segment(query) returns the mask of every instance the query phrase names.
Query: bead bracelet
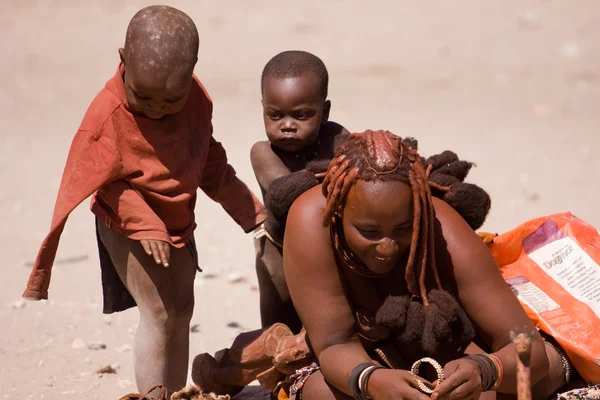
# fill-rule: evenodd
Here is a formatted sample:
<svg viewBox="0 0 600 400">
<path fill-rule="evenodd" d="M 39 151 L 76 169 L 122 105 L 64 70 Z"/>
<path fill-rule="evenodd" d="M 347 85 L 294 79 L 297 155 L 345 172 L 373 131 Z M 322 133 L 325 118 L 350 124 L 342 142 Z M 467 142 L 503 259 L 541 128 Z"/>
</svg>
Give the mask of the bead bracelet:
<svg viewBox="0 0 600 400">
<path fill-rule="evenodd" d="M 419 368 L 422 363 L 427 363 L 433 366 L 437 374 L 437 386 L 445 379 L 443 368 L 435 359 L 429 357 L 425 357 L 415 362 L 412 366 L 410 372 L 415 377 L 419 390 L 427 394 L 432 394 L 434 390 L 427 387 L 423 381 L 418 377 Z"/>
</svg>

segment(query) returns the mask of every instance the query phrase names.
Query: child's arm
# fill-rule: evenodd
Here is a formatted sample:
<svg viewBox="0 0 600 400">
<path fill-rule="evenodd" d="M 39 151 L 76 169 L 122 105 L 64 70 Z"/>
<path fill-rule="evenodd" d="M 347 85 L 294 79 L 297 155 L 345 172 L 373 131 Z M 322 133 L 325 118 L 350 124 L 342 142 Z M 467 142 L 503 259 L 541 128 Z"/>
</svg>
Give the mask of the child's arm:
<svg viewBox="0 0 600 400">
<path fill-rule="evenodd" d="M 69 214 L 84 200 L 103 185 L 120 178 L 120 164 L 118 155 L 109 139 L 97 133 L 80 129 L 75 136 L 71 145 L 56 201 L 50 231 L 44 240 L 42 244 L 30 275 L 23 297 L 34 300 L 47 299 L 52 265 L 54 261 L 60 237 Z"/>
<path fill-rule="evenodd" d="M 257 180 L 260 186 L 264 196 L 268 191 L 274 180 L 283 176 L 291 174 L 289 170 L 282 161 L 272 150 L 269 141 L 261 141 L 254 144 L 251 149 L 250 154 L 251 163 Z"/>
<path fill-rule="evenodd" d="M 201 179 L 198 186 L 212 199 L 221 204 L 228 214 L 247 232 L 252 231 L 266 219 L 266 211 L 263 205 L 250 189 L 236 175 L 234 168 L 228 163 L 226 152 L 222 145 L 211 136 L 209 148 L 208 157 Z"/>
</svg>

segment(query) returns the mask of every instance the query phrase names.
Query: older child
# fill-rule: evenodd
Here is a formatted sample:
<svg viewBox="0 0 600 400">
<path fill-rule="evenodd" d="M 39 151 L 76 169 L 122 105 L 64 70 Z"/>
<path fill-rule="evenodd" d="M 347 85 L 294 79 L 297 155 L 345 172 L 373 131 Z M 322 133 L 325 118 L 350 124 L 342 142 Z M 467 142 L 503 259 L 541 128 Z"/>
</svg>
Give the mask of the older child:
<svg viewBox="0 0 600 400">
<path fill-rule="evenodd" d="M 60 237 L 70 211 L 93 193 L 91 211 L 96 214 L 105 301 L 104 312 L 120 311 L 137 304 L 140 314 L 140 322 L 135 338 L 134 359 L 138 390 L 145 392 L 156 384 L 164 384 L 171 393 L 185 386 L 189 353 L 189 324 L 193 311 L 193 281 L 198 262 L 192 234 L 196 226 L 194 209 L 198 187 L 220 204 L 247 233 L 265 221 L 263 205 L 237 176 L 228 162 L 225 151 L 212 135 L 212 103 L 208 93 L 192 72 L 197 60 L 199 37 L 193 21 L 183 12 L 167 6 L 151 6 L 138 11 L 129 24 L 124 48 L 119 50 L 121 61 L 116 73 L 92 102 L 72 143 L 58 194 L 50 231 L 42 245 L 23 296 L 34 300 L 47 299 L 51 270 Z"/>
</svg>

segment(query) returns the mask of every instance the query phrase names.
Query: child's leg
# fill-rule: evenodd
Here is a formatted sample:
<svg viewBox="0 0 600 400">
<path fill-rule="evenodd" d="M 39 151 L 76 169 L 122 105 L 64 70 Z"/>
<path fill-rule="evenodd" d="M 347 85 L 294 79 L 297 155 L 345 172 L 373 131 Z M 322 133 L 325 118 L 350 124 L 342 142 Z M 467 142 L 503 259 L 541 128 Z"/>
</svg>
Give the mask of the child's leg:
<svg viewBox="0 0 600 400">
<path fill-rule="evenodd" d="M 271 242 L 265 237 L 255 240 L 256 264 L 256 268 L 260 294 L 260 304 L 261 322 L 263 327 L 267 327 L 277 322 L 285 324 L 296 334 L 301 330 L 302 326 L 291 299 L 285 278 L 283 267 L 283 259 L 280 250 Z"/>
<path fill-rule="evenodd" d="M 138 390 L 144 394 L 152 385 L 161 384 L 166 385 L 170 393 L 185 387 L 189 352 L 189 323 L 192 316 L 194 303 L 193 292 L 193 285 L 196 266 L 190 250 L 187 246 L 181 249 L 171 249 L 171 260 L 169 268 L 156 264 L 151 256 L 147 255 L 138 241 L 131 240 L 112 230 L 100 223 L 98 227 L 100 238 L 108 251 L 120 277 L 137 303 L 140 314 L 140 323 L 136 332 L 134 350 L 134 365 Z"/>
<path fill-rule="evenodd" d="M 173 318 L 170 319 L 172 323 L 171 328 L 171 334 L 169 339 L 167 373 L 167 387 L 175 391 L 182 389 L 186 384 L 189 360 L 189 355 L 190 323 L 193 313 L 194 305 L 194 281 L 197 265 L 197 259 L 193 257 L 190 248 L 186 247 L 181 249 L 171 249 L 170 264 L 169 269 L 176 267 L 182 267 L 181 273 L 173 274 L 171 283 L 175 289 L 173 307 Z"/>
</svg>

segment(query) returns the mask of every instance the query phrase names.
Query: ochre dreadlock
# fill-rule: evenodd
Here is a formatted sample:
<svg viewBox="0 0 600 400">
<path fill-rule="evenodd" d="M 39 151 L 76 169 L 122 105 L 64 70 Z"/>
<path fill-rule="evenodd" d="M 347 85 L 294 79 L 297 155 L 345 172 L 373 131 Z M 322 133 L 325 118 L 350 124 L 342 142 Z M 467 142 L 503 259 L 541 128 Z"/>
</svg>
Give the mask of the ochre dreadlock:
<svg viewBox="0 0 600 400">
<path fill-rule="evenodd" d="M 455 153 L 445 152 L 426 161 L 419 156 L 416 140 L 409 138 L 403 139 L 387 131 L 368 131 L 352 134 L 344 145 L 339 147 L 324 176 L 322 191 L 327 200 L 323 222 L 324 226 L 331 226 L 332 243 L 336 249 L 337 256 L 341 257 L 350 268 L 365 276 L 371 277 L 376 276 L 352 251 L 345 241 L 341 224 L 341 216 L 348 192 L 357 180 L 372 181 L 400 181 L 410 185 L 413 195 L 414 209 L 412 238 L 405 274 L 408 294 L 401 296 L 388 296 L 377 314 L 377 322 L 387 325 L 396 330 L 400 342 L 411 344 L 418 342 L 426 353 L 434 354 L 441 345 L 453 344 L 458 348 L 463 348 L 474 337 L 474 330 L 466 315 L 454 297 L 443 290 L 435 260 L 435 215 L 432 199 L 432 194 L 443 199 L 460 213 L 474 229 L 481 225 L 490 208 L 490 200 L 486 192 L 476 186 L 462 182 L 473 164 L 458 159 Z M 428 284 L 436 286 L 428 288 Z"/>
</svg>

